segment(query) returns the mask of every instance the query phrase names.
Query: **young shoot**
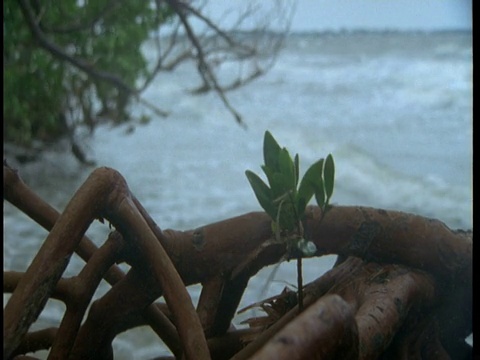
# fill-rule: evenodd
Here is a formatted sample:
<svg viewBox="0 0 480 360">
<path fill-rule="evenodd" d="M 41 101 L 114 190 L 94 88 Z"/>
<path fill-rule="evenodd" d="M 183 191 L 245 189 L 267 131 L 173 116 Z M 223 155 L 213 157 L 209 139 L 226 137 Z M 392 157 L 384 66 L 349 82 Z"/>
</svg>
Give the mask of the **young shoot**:
<svg viewBox="0 0 480 360">
<path fill-rule="evenodd" d="M 302 276 L 301 258 L 305 256 L 314 256 L 317 251 L 315 244 L 304 237 L 303 227 L 302 223 L 307 205 L 314 195 L 318 205 L 322 210 L 322 218 L 330 207 L 329 202 L 334 190 L 334 161 L 331 153 L 324 159 L 320 159 L 310 166 L 300 181 L 299 157 L 297 153 L 293 159 L 287 149 L 280 146 L 270 132 L 266 131 L 264 137 L 263 149 L 264 163 L 261 167 L 267 179 L 268 185 L 259 176 L 250 170 L 245 171 L 247 178 L 259 203 L 272 220 L 272 231 L 277 241 L 282 241 L 286 244 L 288 260 L 293 257 L 297 258 L 299 310 L 303 309 Z"/>
</svg>

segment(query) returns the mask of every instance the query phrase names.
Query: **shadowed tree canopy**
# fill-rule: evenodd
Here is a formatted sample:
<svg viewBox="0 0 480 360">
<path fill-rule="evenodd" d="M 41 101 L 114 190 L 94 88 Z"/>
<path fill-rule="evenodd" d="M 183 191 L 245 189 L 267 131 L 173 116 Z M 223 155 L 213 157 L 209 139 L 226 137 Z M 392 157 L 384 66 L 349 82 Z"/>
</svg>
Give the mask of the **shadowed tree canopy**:
<svg viewBox="0 0 480 360">
<path fill-rule="evenodd" d="M 67 0 L 63 1 L 5 0 L 4 5 L 4 141 L 25 148 L 41 149 L 45 145 L 66 138 L 77 158 L 85 162 L 78 133 L 80 128 L 86 129 L 91 133 L 99 124 L 149 121 L 149 115 L 167 116 L 169 109 L 148 103 L 141 95 L 161 71 L 173 71 L 183 63 L 194 62 L 200 82 L 191 93 L 214 91 L 239 124 L 245 125 L 226 95 L 226 91 L 242 86 L 265 73 L 273 64 L 282 45 L 289 26 L 292 7 L 276 1 L 253 5 L 247 4 L 242 12 L 235 13 L 237 19 L 225 27 L 207 15 L 204 1 L 156 0 L 152 1 L 112 0 L 85 1 Z M 238 67 L 237 77 L 222 81 L 219 70 L 222 63 L 235 63 Z M 131 105 L 141 103 L 147 114 L 135 119 L 131 114 Z M 148 43 L 149 47 L 148 61 L 143 46 Z M 151 52 L 155 52 L 153 62 Z"/>
</svg>

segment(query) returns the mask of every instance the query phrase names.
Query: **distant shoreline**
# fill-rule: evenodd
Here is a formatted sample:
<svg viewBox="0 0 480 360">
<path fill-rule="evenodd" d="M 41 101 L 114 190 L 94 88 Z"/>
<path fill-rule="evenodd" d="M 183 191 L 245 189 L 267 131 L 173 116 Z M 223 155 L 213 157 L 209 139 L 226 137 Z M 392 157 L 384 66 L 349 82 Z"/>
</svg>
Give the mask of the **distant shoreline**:
<svg viewBox="0 0 480 360">
<path fill-rule="evenodd" d="M 427 30 L 417 30 L 413 29 L 409 30 L 399 29 L 340 29 L 338 30 L 325 30 L 303 31 L 293 31 L 289 32 L 289 36 L 307 36 L 330 35 L 353 35 L 357 34 L 364 35 L 376 34 L 380 35 L 391 34 L 404 34 L 408 35 L 415 34 L 472 34 L 472 29 L 449 29 Z"/>
<path fill-rule="evenodd" d="M 341 36 L 370 35 L 403 35 L 407 36 L 416 35 L 473 35 L 472 29 L 447 29 L 429 30 L 413 29 L 409 30 L 399 29 L 350 29 L 328 30 L 312 30 L 288 31 L 284 33 L 280 31 L 261 29 L 263 30 L 238 30 L 227 32 L 233 36 L 238 36 L 243 37 L 263 35 L 279 36 L 281 37 L 285 36 L 290 38 L 295 37 Z M 179 33 L 176 38 L 180 41 L 189 41 L 187 37 L 184 33 Z M 170 34 L 166 33 L 161 36 L 162 37 L 169 38 Z M 150 40 L 155 39 L 157 34 L 152 34 Z"/>
</svg>

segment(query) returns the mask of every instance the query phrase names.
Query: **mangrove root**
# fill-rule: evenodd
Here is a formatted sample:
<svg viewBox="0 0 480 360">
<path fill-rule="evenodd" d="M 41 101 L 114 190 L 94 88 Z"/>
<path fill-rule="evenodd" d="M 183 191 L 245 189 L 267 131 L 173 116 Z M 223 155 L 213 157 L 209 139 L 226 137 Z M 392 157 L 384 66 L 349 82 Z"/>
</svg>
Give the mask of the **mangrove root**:
<svg viewBox="0 0 480 360">
<path fill-rule="evenodd" d="M 4 198 L 50 232 L 25 272 L 4 271 L 4 292 L 12 293 L 4 308 L 4 358 L 32 358 L 32 352 L 47 348 L 50 359 L 113 359 L 112 341 L 120 333 L 138 326 L 150 326 L 176 358 L 197 359 L 403 359 L 466 359 L 473 350 L 464 340 L 472 331 L 472 231 L 453 231 L 439 221 L 408 213 L 361 207 L 334 206 L 324 215 L 318 207 L 308 206 L 303 224 L 305 237 L 315 243 L 318 255 L 338 254 L 336 266 L 303 288 L 305 310 L 299 313 L 296 298 L 289 289 L 275 297 L 256 303 L 267 315 L 246 320 L 248 328 L 237 329 L 231 324 L 249 280 L 263 267 L 276 263 L 286 256 L 286 245 L 274 239 L 269 216 L 262 212 L 252 212 L 187 231 L 161 230 L 128 188 L 124 179 L 117 171 L 105 167 L 96 169 L 73 196 L 63 212 L 59 213 L 39 197 L 23 182 L 18 173 L 4 162 Z M 29 331 L 50 298 L 65 302 L 66 310 L 58 327 Z M 98 247 L 84 234 L 94 220 L 107 221 L 114 228 L 102 246 Z M 79 256 L 87 263 L 75 277 L 64 278 L 64 271 L 73 253 Z M 186 286 L 202 283 L 202 291 L 196 310 L 193 305 Z M 94 294 L 102 278 L 112 286 L 103 296 L 94 299 Z M 130 269 L 126 274 L 116 265 L 122 262 L 129 263 Z M 158 301 L 163 296 L 165 303 Z"/>
</svg>

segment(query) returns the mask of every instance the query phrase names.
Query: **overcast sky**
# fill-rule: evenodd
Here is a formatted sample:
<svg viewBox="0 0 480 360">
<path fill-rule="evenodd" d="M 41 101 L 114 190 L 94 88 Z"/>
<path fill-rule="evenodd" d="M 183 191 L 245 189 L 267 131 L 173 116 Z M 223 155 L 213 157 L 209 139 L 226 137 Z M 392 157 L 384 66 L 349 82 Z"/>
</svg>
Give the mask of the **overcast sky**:
<svg viewBox="0 0 480 360">
<path fill-rule="evenodd" d="M 351 29 L 374 29 L 378 30 L 389 29 L 412 30 L 450 30 L 455 29 L 472 30 L 472 0 L 297 0 L 295 13 L 292 22 L 292 31 L 313 31 Z M 247 1 L 231 0 L 216 1 L 207 1 L 207 8 L 214 14 L 220 14 L 227 8 L 239 7 Z"/>
</svg>

